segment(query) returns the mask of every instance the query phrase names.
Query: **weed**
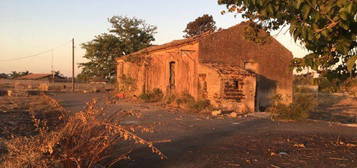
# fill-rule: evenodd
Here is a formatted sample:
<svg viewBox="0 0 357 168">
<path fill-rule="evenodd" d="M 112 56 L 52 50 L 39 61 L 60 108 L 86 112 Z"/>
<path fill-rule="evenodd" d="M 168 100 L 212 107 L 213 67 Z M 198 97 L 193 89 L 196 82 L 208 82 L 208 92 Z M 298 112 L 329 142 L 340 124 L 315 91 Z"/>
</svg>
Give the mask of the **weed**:
<svg viewBox="0 0 357 168">
<path fill-rule="evenodd" d="M 162 93 L 161 89 L 155 88 L 157 89 L 153 89 L 153 91 L 150 91 L 146 93 L 142 93 L 139 97 L 141 99 L 146 102 L 158 102 L 162 100 L 164 96 L 163 91 Z"/>
<path fill-rule="evenodd" d="M 172 94 L 172 95 L 167 96 L 163 99 L 165 99 L 165 103 L 167 104 L 171 104 L 175 102 L 176 100 L 176 95 Z"/>
<path fill-rule="evenodd" d="M 144 56 L 138 55 L 133 55 L 125 57 L 124 61 L 127 62 L 129 62 L 137 65 L 140 66 L 144 64 L 146 64 L 150 63 L 151 59 L 152 58 Z"/>
<path fill-rule="evenodd" d="M 207 109 L 211 108 L 211 105 L 209 100 L 205 99 L 201 99 L 196 101 L 190 94 L 186 93 L 185 92 L 182 96 L 175 100 L 178 106 L 183 106 L 183 107 L 196 112 L 201 112 Z"/>
<path fill-rule="evenodd" d="M 96 100 L 91 100 L 87 105 L 86 109 L 73 115 L 67 117 L 63 117 L 64 121 L 60 128 L 52 131 L 47 130 L 46 121 L 37 119 L 35 115 L 32 115 L 34 126 L 38 128 L 39 135 L 24 137 L 17 137 L 4 142 L 7 149 L 7 154 L 0 159 L 0 167 L 22 168 L 23 167 L 37 167 L 41 168 L 52 167 L 80 168 L 83 167 L 90 168 L 102 166 L 106 167 L 110 167 L 119 161 L 124 159 L 128 159 L 128 155 L 132 150 L 134 144 L 143 144 L 149 148 L 162 159 L 167 157 L 152 145 L 153 143 L 145 140 L 132 133 L 134 128 L 128 126 L 126 127 L 119 125 L 119 121 L 127 116 L 137 116 L 131 112 L 122 111 L 110 114 L 104 112 L 104 109 L 97 106 Z M 48 98 L 50 103 L 57 109 L 62 109 L 55 100 Z M 141 128 L 137 127 L 136 129 L 140 129 L 145 132 L 147 128 Z"/>
<path fill-rule="evenodd" d="M 190 104 L 194 104 L 195 102 L 194 96 L 193 98 L 189 93 L 184 92 L 186 93 L 183 93 L 177 100 L 176 98 L 176 102 L 178 106 L 186 104 L 188 105 Z"/>
<path fill-rule="evenodd" d="M 136 80 L 133 78 L 129 76 L 123 75 L 120 78 L 120 84 L 121 84 L 119 88 L 118 88 L 120 92 L 122 92 L 126 93 L 135 91 L 137 88 L 136 84 Z"/>
<path fill-rule="evenodd" d="M 204 110 L 210 107 L 211 105 L 209 100 L 205 99 L 202 99 L 197 101 L 193 104 L 191 104 L 191 109 L 192 109 L 199 112 Z"/>
<path fill-rule="evenodd" d="M 300 95 L 296 95 L 293 103 L 288 105 L 286 104 L 281 103 L 281 99 L 282 100 L 280 95 L 278 95 L 273 98 L 273 104 L 268 110 L 270 113 L 271 111 L 272 119 L 294 120 L 303 120 L 308 118 L 310 113 L 314 111 L 316 107 L 315 98 L 312 96 Z"/>
</svg>

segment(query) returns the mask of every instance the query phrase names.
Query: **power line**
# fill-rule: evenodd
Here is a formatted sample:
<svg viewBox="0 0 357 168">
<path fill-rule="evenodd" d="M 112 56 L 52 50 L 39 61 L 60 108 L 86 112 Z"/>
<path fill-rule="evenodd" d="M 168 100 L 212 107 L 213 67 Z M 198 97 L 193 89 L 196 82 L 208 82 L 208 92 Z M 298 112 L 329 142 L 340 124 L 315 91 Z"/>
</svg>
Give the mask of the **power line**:
<svg viewBox="0 0 357 168">
<path fill-rule="evenodd" d="M 0 60 L 0 62 L 7 62 L 21 60 L 31 58 L 40 56 L 47 53 L 53 52 L 53 50 L 61 47 L 68 44 L 68 42 L 71 42 L 69 41 L 66 42 L 62 44 L 47 50 L 40 52 L 39 53 L 28 56 L 15 58 L 12 59 Z"/>
</svg>

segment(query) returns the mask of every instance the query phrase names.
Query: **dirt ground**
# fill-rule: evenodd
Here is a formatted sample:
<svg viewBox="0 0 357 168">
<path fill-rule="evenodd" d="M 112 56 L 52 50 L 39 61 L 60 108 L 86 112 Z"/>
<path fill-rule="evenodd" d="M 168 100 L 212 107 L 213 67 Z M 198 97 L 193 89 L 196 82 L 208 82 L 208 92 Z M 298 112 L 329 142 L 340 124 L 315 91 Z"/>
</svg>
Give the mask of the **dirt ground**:
<svg viewBox="0 0 357 168">
<path fill-rule="evenodd" d="M 139 125 L 154 128 L 154 133 L 137 133 L 142 137 L 154 143 L 169 159 L 163 160 L 143 146 L 137 146 L 130 156 L 130 160 L 123 161 L 114 167 L 149 167 L 201 168 L 232 167 L 269 167 L 273 168 L 284 167 L 340 167 L 353 168 L 357 167 L 357 127 L 348 127 L 333 123 L 327 118 L 321 118 L 322 121 L 284 122 L 274 122 L 265 117 L 264 112 L 238 118 L 214 117 L 207 115 L 189 113 L 175 108 L 166 108 L 156 104 L 143 104 L 122 100 L 115 103 L 109 103 L 106 94 L 58 94 L 51 96 L 59 101 L 61 105 L 70 111 L 77 112 L 84 108 L 89 100 L 96 98 L 100 104 L 106 107 L 105 112 L 110 113 L 133 110 L 141 114 L 140 118 L 128 118 L 121 122 L 122 125 Z M 55 127 L 58 110 L 49 105 L 47 101 L 39 96 L 22 98 L 0 97 L 0 138 L 10 139 L 14 136 L 26 136 L 36 134 L 30 114 L 35 114 L 37 118 L 49 119 L 49 126 Z M 325 101 L 327 110 L 322 112 L 330 117 L 347 113 L 353 116 L 356 104 L 354 100 L 341 98 L 332 102 Z M 348 123 L 354 123 L 354 120 L 339 120 Z M 328 103 L 337 106 L 327 107 Z M 345 107 L 338 109 L 342 103 Z"/>
<path fill-rule="evenodd" d="M 49 121 L 46 126 L 50 129 L 54 129 L 59 123 L 58 117 L 60 117 L 60 109 L 56 109 L 50 104 L 46 98 L 42 96 L 20 97 L 10 97 L 4 96 L 0 98 L 0 138 L 9 139 L 13 137 L 26 136 L 36 135 L 38 133 L 34 124 L 35 124 L 33 118 Z"/>
<path fill-rule="evenodd" d="M 141 119 L 133 118 L 128 118 L 120 124 L 136 124 L 148 127 L 154 127 L 155 133 L 138 134 L 146 139 L 154 142 L 159 149 L 168 156 L 168 160 L 161 160 L 147 149 L 139 146 L 130 154 L 131 160 L 123 161 L 116 167 L 178 167 L 182 168 L 213 167 L 270 167 L 274 168 L 283 167 L 345 167 L 352 168 L 357 167 L 357 127 L 347 127 L 325 121 L 283 122 L 274 122 L 268 119 L 259 117 L 264 115 L 258 114 L 234 119 L 226 117 L 211 117 L 207 115 L 201 115 L 189 113 L 173 108 L 164 108 L 157 105 L 147 104 L 138 104 L 126 101 L 120 101 L 115 104 L 105 104 L 106 96 L 102 94 L 88 94 L 84 95 L 63 94 L 52 96 L 56 99 L 66 108 L 71 111 L 75 112 L 81 109 L 85 106 L 85 102 L 93 98 L 97 98 L 102 104 L 106 106 L 106 112 L 111 113 L 120 110 L 134 110 L 139 111 L 142 115 Z M 353 123 L 352 120 L 347 123 Z"/>
<path fill-rule="evenodd" d="M 318 107 L 317 112 L 312 114 L 311 118 L 313 119 L 329 121 L 344 123 L 348 124 L 351 123 L 357 123 L 357 97 L 354 97 L 342 94 L 320 94 L 318 97 L 319 106 Z"/>
</svg>

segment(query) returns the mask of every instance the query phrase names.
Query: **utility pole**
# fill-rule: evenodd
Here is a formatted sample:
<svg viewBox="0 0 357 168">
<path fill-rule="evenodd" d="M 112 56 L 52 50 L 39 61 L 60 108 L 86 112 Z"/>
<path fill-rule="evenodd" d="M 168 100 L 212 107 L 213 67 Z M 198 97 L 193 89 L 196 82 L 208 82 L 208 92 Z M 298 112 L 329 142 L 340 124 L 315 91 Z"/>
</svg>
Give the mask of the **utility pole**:
<svg viewBox="0 0 357 168">
<path fill-rule="evenodd" d="M 53 48 L 51 51 L 51 67 L 52 79 L 52 83 L 55 83 L 55 75 L 53 63 L 54 63 L 54 59 Z"/>
<path fill-rule="evenodd" d="M 72 40 L 72 91 L 74 94 L 75 90 L 75 81 L 74 77 L 75 79 L 74 74 L 74 63 L 75 65 L 74 58 L 74 48 L 75 50 L 74 43 L 74 37 Z"/>
</svg>

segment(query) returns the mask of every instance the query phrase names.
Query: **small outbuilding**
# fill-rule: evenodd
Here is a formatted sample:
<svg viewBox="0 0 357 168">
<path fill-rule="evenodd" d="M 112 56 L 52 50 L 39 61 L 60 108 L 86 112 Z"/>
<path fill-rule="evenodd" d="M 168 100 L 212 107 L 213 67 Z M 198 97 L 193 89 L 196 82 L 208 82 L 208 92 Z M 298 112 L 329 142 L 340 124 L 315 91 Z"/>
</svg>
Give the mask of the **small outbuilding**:
<svg viewBox="0 0 357 168">
<path fill-rule="evenodd" d="M 29 75 L 22 76 L 18 78 L 15 79 L 18 80 L 28 80 L 45 81 L 64 81 L 67 79 L 63 77 L 58 75 L 50 74 L 27 74 Z"/>
<path fill-rule="evenodd" d="M 209 33 L 191 38 L 181 40 L 177 40 L 166 44 L 150 47 L 117 59 L 117 77 L 118 85 L 121 90 L 128 91 L 137 96 L 143 93 L 158 89 L 162 90 L 166 96 L 174 95 L 189 94 L 196 99 L 208 99 L 214 105 L 221 108 L 241 112 L 263 111 L 271 105 L 273 97 L 278 94 L 282 96 L 283 102 L 292 103 L 292 84 L 293 74 L 289 66 L 293 57 L 290 51 L 283 46 L 276 40 L 267 33 L 261 30 L 255 35 L 249 34 L 251 27 L 250 22 L 245 22 L 230 28 L 213 33 Z"/>
</svg>

